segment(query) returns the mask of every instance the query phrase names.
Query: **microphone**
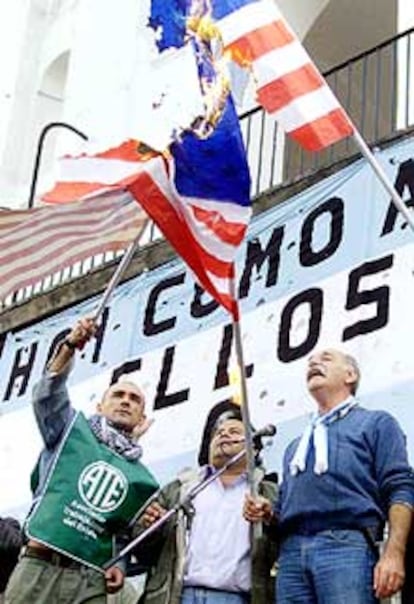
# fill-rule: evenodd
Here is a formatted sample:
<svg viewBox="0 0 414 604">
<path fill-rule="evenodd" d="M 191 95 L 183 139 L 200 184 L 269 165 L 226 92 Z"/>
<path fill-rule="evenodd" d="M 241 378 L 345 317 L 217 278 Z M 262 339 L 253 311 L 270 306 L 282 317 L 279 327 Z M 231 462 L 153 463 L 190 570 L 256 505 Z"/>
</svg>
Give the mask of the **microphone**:
<svg viewBox="0 0 414 604">
<path fill-rule="evenodd" d="M 264 427 L 254 432 L 253 437 L 254 439 L 263 437 L 267 436 L 270 437 L 275 435 L 277 430 L 275 425 L 271 424 L 266 424 Z"/>
</svg>

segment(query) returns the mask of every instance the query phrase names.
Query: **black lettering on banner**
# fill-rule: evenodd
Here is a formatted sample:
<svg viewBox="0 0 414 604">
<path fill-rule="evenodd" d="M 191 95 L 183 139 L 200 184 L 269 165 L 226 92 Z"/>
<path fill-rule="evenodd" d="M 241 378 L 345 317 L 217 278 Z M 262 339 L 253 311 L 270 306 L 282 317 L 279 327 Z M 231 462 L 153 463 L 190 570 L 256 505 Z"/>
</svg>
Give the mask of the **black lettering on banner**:
<svg viewBox="0 0 414 604">
<path fill-rule="evenodd" d="M 6 342 L 7 333 L 4 333 L 0 334 L 0 358 L 1 358 L 4 348 L 5 340 Z"/>
<path fill-rule="evenodd" d="M 14 388 L 15 383 L 18 378 L 21 378 L 21 382 L 18 391 L 17 396 L 21 396 L 25 393 L 31 373 L 35 359 L 38 346 L 38 342 L 34 342 L 29 347 L 21 348 L 17 350 L 12 370 L 7 387 L 4 400 L 9 400 Z M 27 361 L 22 361 L 23 353 L 24 351 L 28 356 Z"/>
<path fill-rule="evenodd" d="M 133 360 L 128 361 L 113 369 L 110 382 L 111 385 L 117 382 L 121 376 L 137 371 L 141 369 L 141 363 L 142 365 L 141 357 Z"/>
<path fill-rule="evenodd" d="M 59 342 L 62 342 L 65 337 L 70 333 L 71 329 L 70 328 L 66 328 L 57 334 L 56 334 L 49 347 L 46 359 L 45 366 L 46 367 L 55 351 L 56 348 Z"/>
<path fill-rule="evenodd" d="M 287 304 L 283 310 L 281 317 L 277 354 L 279 359 L 283 362 L 287 363 L 298 359 L 309 353 L 314 347 L 319 339 L 321 322 L 323 309 L 323 291 L 319 288 L 310 288 L 294 296 Z M 303 342 L 296 346 L 291 345 L 290 338 L 293 316 L 296 310 L 303 304 L 309 305 L 310 309 L 310 316 L 307 334 Z"/>
<path fill-rule="evenodd" d="M 363 277 L 370 276 L 391 268 L 393 264 L 393 255 L 389 255 L 379 259 L 364 263 L 352 271 L 349 276 L 349 280 L 347 298 L 345 306 L 346 310 L 352 310 L 357 308 L 362 305 L 372 304 L 376 304 L 376 308 L 375 315 L 368 319 L 363 319 L 344 329 L 342 339 L 346 341 L 356 336 L 366 334 L 382 328 L 388 323 L 389 317 L 389 310 L 390 290 L 389 286 L 385 285 L 369 290 L 359 290 L 360 282 Z"/>
<path fill-rule="evenodd" d="M 164 291 L 182 284 L 185 279 L 185 271 L 174 276 L 163 280 L 154 287 L 149 295 L 144 317 L 144 335 L 150 336 L 155 335 L 173 328 L 176 323 L 176 317 L 174 316 L 159 322 L 155 322 L 156 306 L 160 294 Z"/>
<path fill-rule="evenodd" d="M 233 324 L 228 324 L 224 326 L 222 342 L 219 352 L 217 367 L 214 385 L 214 390 L 224 387 L 229 385 L 229 362 L 231 353 L 233 337 Z M 254 364 L 250 364 L 245 367 L 246 378 L 253 376 Z"/>
<path fill-rule="evenodd" d="M 410 159 L 400 164 L 394 187 L 402 198 L 405 187 L 408 187 L 410 194 L 410 199 L 405 202 L 407 207 L 414 206 L 414 159 Z M 381 234 L 381 236 L 389 234 L 395 227 L 396 219 L 398 214 L 398 210 L 392 200 L 389 205 Z"/>
<path fill-rule="evenodd" d="M 160 378 L 157 388 L 157 392 L 154 403 L 154 410 L 161 409 L 187 401 L 189 398 L 190 389 L 188 388 L 173 393 L 167 394 L 168 386 L 172 368 L 175 351 L 175 346 L 166 349 L 164 354 Z M 191 372 L 191 367 L 187 369 Z"/>
<path fill-rule="evenodd" d="M 344 208 L 343 199 L 336 197 L 332 197 L 313 210 L 306 218 L 302 226 L 301 232 L 300 253 L 300 261 L 302 266 L 306 267 L 315 265 L 325 260 L 334 254 L 342 241 L 344 221 Z M 325 245 L 318 251 L 314 250 L 312 244 L 315 225 L 316 221 L 326 213 L 330 214 L 329 239 Z"/>
<path fill-rule="evenodd" d="M 194 297 L 191 303 L 190 312 L 191 316 L 195 318 L 202 318 L 210 314 L 215 311 L 219 304 L 214 299 L 210 300 L 205 304 L 202 303 L 202 298 L 206 291 L 195 282 L 195 290 Z"/>
<path fill-rule="evenodd" d="M 239 299 L 245 298 L 249 294 L 251 283 L 253 267 L 259 272 L 266 259 L 268 262 L 268 270 L 266 280 L 266 287 L 271 287 L 277 283 L 280 261 L 280 250 L 285 228 L 282 226 L 274 229 L 265 249 L 263 250 L 259 239 L 249 240 L 247 244 L 246 259 L 244 268 L 239 285 Z"/>
<path fill-rule="evenodd" d="M 102 346 L 102 344 L 109 316 L 109 308 L 105 308 L 102 314 L 100 321 L 94 340 L 95 344 L 94 351 L 92 357 L 92 363 L 98 363 Z"/>
</svg>

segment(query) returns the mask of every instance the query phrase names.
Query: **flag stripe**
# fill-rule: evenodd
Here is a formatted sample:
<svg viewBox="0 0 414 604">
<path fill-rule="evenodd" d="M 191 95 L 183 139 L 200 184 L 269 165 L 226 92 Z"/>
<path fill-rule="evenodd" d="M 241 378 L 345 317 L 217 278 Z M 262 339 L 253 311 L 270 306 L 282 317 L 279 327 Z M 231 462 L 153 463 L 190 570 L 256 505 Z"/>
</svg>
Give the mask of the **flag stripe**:
<svg viewBox="0 0 414 604">
<path fill-rule="evenodd" d="M 290 132 L 291 137 L 295 139 L 300 144 L 306 148 L 313 151 L 319 151 L 329 145 L 340 140 L 345 137 L 353 134 L 353 128 L 342 109 L 336 109 L 329 113 Z"/>
<path fill-rule="evenodd" d="M 282 47 L 294 41 L 294 36 L 286 27 L 283 22 L 279 21 L 276 23 L 267 24 L 257 30 L 251 32 L 226 46 L 226 50 L 229 51 L 232 57 L 237 63 L 244 64 L 252 61 L 270 52 L 279 47 Z"/>
<path fill-rule="evenodd" d="M 258 88 L 258 97 L 260 102 L 268 111 L 273 113 L 287 105 L 298 97 L 313 91 L 323 86 L 323 81 L 317 72 L 308 64 L 298 69 L 261 87 Z"/>
<path fill-rule="evenodd" d="M 195 218 L 198 222 L 203 224 L 217 236 L 222 242 L 231 244 L 233 246 L 238 246 L 243 240 L 246 229 L 246 224 L 235 223 L 231 223 L 224 219 L 216 212 L 211 212 L 207 211 L 202 208 L 192 205 L 191 208 Z"/>
<path fill-rule="evenodd" d="M 298 129 L 325 116 L 329 116 L 333 111 L 338 110 L 344 117 L 344 121 L 348 122 L 346 115 L 343 110 L 339 108 L 335 98 L 332 93 L 327 94 L 325 89 L 320 88 L 293 100 L 287 105 L 275 113 L 275 119 L 283 123 L 285 131 L 289 133 Z"/>
<path fill-rule="evenodd" d="M 82 199 L 99 194 L 112 189 L 116 191 L 129 184 L 140 170 L 144 169 L 145 162 L 155 155 L 151 153 L 143 154 L 137 153 L 137 142 L 130 140 L 118 147 L 90 156 L 84 154 L 76 157 L 66 156 L 62 158 L 59 181 L 52 190 L 43 196 L 44 201 L 53 203 L 57 200 L 61 203 L 69 202 L 75 198 Z M 93 174 L 93 180 L 90 179 Z"/>
<path fill-rule="evenodd" d="M 296 72 L 307 65 L 308 71 L 308 78 L 310 70 L 314 72 L 314 78 L 319 80 L 321 85 L 325 85 L 322 77 L 309 62 L 307 54 L 299 42 L 296 41 L 282 48 L 274 50 L 260 57 L 253 62 L 253 70 L 257 81 L 258 89 L 266 85 L 273 81 Z M 300 77 L 301 72 L 297 73 Z"/>
</svg>

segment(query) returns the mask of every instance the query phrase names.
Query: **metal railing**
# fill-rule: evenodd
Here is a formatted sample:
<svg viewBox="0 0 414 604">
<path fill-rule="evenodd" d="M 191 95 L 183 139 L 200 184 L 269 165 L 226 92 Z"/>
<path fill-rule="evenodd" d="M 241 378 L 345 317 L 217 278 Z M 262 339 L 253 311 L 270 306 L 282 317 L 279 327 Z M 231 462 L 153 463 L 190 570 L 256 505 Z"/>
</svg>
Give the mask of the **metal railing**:
<svg viewBox="0 0 414 604">
<path fill-rule="evenodd" d="M 414 124 L 414 62 L 413 57 L 414 27 L 370 49 L 328 70 L 324 76 L 341 103 L 367 142 L 376 143 Z M 260 108 L 256 108 L 239 117 L 252 179 L 252 196 L 256 197 L 282 183 L 286 184 L 358 152 L 352 140 L 348 138 L 319 153 L 306 152 L 295 143 L 286 138 L 278 127 L 273 116 L 267 114 Z M 45 292 L 86 274 L 115 260 L 123 252 L 101 254 L 87 259 L 48 277 L 35 285 L 16 292 L 0 303 L 0 312 L 26 301 L 35 295 Z M 149 225 L 145 244 L 160 238 L 160 233 L 154 225 Z"/>
</svg>

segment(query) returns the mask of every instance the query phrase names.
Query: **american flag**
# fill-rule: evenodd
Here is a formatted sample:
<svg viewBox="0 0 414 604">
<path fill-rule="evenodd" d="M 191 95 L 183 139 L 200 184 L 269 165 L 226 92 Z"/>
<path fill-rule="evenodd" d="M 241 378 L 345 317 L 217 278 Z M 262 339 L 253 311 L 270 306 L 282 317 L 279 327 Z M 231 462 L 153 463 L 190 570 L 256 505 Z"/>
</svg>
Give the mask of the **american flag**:
<svg viewBox="0 0 414 604">
<path fill-rule="evenodd" d="M 256 82 L 258 100 L 265 110 L 273 114 L 287 134 L 308 150 L 317 151 L 354 133 L 353 125 L 331 90 L 294 33 L 285 20 L 273 0 L 212 0 L 212 16 L 221 34 L 224 48 L 237 63 L 251 68 Z"/>
<path fill-rule="evenodd" d="M 45 278 L 79 261 L 100 253 L 125 249 L 134 238 L 147 219 L 145 214 L 138 206 L 128 193 L 119 192 L 86 201 L 76 201 L 67 205 L 47 206 L 39 207 L 29 210 L 0 210 L 0 261 L 2 268 L 0 283 L 0 299 L 4 300 L 7 296 L 27 286 L 35 284 Z"/>
<path fill-rule="evenodd" d="M 61 158 L 61 179 L 46 197 L 49 202 L 70 201 L 74 195 L 88 197 L 102 191 L 125 187 L 154 221 L 177 252 L 189 266 L 202 287 L 233 315 L 237 316 L 237 304 L 231 293 L 231 282 L 234 276 L 234 261 L 238 248 L 244 237 L 251 214 L 250 199 L 250 178 L 241 135 L 232 101 L 228 98 L 223 112 L 212 134 L 205 139 L 201 139 L 191 132 L 185 133 L 182 138 L 171 146 L 169 155 L 139 152 L 140 146 L 136 141 L 128 141 L 118 147 L 101 154 Z"/>
</svg>

